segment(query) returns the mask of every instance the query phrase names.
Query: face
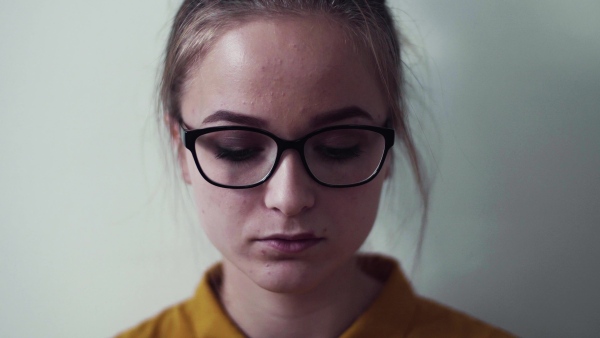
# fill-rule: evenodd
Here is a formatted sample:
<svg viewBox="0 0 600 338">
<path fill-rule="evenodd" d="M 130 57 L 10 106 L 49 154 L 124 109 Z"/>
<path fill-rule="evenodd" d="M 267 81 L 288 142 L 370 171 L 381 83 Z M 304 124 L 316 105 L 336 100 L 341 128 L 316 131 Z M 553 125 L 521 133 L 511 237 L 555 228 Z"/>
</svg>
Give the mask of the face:
<svg viewBox="0 0 600 338">
<path fill-rule="evenodd" d="M 319 128 L 343 124 L 384 125 L 387 108 L 371 62 L 342 29 L 330 20 L 318 17 L 259 19 L 241 24 L 223 33 L 191 74 L 182 102 L 182 118 L 192 130 L 216 126 L 244 125 L 262 128 L 284 139 L 297 139 Z M 259 287 L 278 292 L 301 292 L 315 287 L 351 264 L 352 258 L 371 230 L 376 214 L 383 182 L 388 170 L 387 160 L 382 170 L 374 180 L 364 185 L 350 188 L 331 188 L 320 185 L 309 177 L 296 150 L 286 150 L 269 181 L 253 188 L 236 190 L 217 187 L 206 182 L 199 173 L 190 152 L 186 150 L 180 158 L 184 179 L 191 185 L 200 220 L 208 237 L 222 254 L 226 268 L 241 272 Z M 367 114 L 342 115 L 330 113 L 348 107 L 358 107 Z M 228 111 L 236 114 L 222 115 L 218 111 Z"/>
</svg>

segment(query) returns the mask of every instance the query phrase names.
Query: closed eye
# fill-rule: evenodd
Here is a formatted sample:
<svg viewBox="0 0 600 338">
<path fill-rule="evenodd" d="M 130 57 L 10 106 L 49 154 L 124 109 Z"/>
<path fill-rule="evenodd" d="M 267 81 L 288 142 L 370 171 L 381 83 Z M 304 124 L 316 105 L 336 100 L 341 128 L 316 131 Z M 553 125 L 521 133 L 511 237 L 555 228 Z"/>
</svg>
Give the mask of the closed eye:
<svg viewBox="0 0 600 338">
<path fill-rule="evenodd" d="M 231 162 L 241 162 L 250 160 L 255 158 L 264 150 L 261 148 L 249 148 L 231 149 L 220 147 L 218 147 L 215 152 L 215 158 Z"/>
<path fill-rule="evenodd" d="M 354 158 L 360 157 L 363 152 L 360 146 L 358 145 L 343 148 L 329 147 L 321 145 L 316 147 L 315 148 L 316 153 L 319 154 L 321 159 L 326 160 L 341 161 L 348 160 Z"/>
</svg>

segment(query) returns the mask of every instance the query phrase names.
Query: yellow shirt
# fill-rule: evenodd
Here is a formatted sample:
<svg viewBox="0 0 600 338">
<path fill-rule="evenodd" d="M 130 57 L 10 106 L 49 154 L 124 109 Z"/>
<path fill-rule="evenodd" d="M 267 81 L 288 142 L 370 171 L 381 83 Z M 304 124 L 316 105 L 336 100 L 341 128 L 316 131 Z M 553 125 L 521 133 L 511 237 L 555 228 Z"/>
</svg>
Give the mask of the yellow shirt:
<svg viewBox="0 0 600 338">
<path fill-rule="evenodd" d="M 340 337 L 344 338 L 367 337 L 404 337 L 408 338 L 429 337 L 514 337 L 509 334 L 462 313 L 416 295 L 395 261 L 386 257 L 371 255 L 359 256 L 359 264 L 366 273 L 385 283 L 379 295 L 369 307 Z M 200 284 L 194 297 L 161 313 L 157 316 L 120 335 L 116 338 L 154 338 L 241 337 L 245 336 L 227 315 L 211 285 L 220 285 L 222 277 L 221 265 L 216 265 L 207 272 Z"/>
</svg>

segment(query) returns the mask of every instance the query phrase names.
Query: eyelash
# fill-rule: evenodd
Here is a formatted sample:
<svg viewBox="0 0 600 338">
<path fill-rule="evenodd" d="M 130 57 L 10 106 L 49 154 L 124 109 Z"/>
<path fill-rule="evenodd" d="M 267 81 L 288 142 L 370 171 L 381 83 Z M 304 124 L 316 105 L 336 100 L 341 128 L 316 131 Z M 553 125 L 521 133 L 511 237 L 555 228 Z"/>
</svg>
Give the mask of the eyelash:
<svg viewBox="0 0 600 338">
<path fill-rule="evenodd" d="M 336 161 L 343 161 L 358 157 L 363 153 L 363 152 L 357 144 L 355 146 L 347 148 L 334 148 L 322 146 L 317 147 L 318 153 L 325 157 L 329 160 Z"/>
<path fill-rule="evenodd" d="M 261 151 L 257 149 L 247 148 L 239 150 L 233 150 L 219 147 L 215 155 L 215 159 L 221 159 L 226 160 L 232 162 L 242 162 L 247 160 L 251 158 L 256 154 Z"/>
</svg>

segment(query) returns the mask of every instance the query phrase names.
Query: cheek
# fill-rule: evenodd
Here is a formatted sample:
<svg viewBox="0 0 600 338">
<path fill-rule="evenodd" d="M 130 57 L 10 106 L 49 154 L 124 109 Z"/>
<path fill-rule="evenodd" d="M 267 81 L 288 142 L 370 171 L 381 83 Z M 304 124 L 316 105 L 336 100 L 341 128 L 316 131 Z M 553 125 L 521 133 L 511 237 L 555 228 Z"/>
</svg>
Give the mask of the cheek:
<svg viewBox="0 0 600 338">
<path fill-rule="evenodd" d="M 341 196 L 331 197 L 328 200 L 328 204 L 329 210 L 336 210 L 335 217 L 335 223 L 341 236 L 353 241 L 362 240 L 368 235 L 374 223 L 378 208 L 382 183 L 377 180 L 363 186 L 345 189 Z"/>
<path fill-rule="evenodd" d="M 220 188 L 209 183 L 201 176 L 196 167 L 193 158 L 187 162 L 190 170 L 191 187 L 198 217 L 201 225 L 209 238 L 215 246 L 220 247 L 219 242 L 223 242 L 227 239 L 233 239 L 239 236 L 241 229 L 238 229 L 242 223 L 243 219 L 249 216 L 252 210 L 251 200 L 242 191 Z"/>
<path fill-rule="evenodd" d="M 240 255 L 246 255 L 247 251 L 246 239 L 249 229 L 244 225 L 247 220 L 252 218 L 253 209 L 248 200 L 237 195 L 234 190 L 229 190 L 210 185 L 207 181 L 194 187 L 194 198 L 200 224 L 207 237 L 216 249 L 225 257 L 236 257 Z"/>
</svg>

